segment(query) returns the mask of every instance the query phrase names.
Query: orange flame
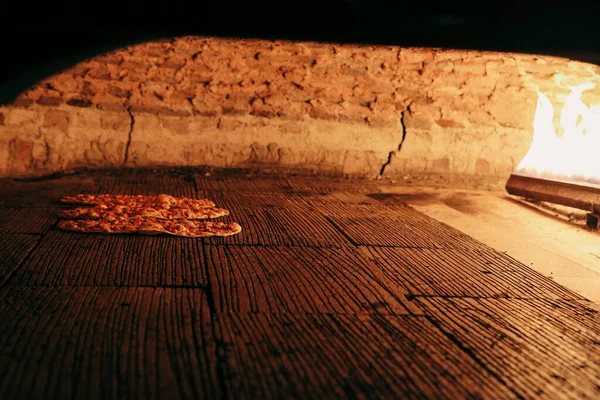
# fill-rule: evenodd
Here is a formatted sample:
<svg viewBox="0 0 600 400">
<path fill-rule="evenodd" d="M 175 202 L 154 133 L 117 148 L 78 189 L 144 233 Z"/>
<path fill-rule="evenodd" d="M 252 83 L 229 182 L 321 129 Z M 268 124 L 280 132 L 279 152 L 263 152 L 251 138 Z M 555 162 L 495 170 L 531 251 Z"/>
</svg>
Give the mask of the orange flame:
<svg viewBox="0 0 600 400">
<path fill-rule="evenodd" d="M 563 180 L 596 184 L 600 184 L 600 105 L 586 106 L 581 99 L 581 93 L 594 87 L 590 82 L 576 87 L 571 87 L 571 92 L 567 97 L 560 118 L 560 125 L 562 129 L 562 135 L 557 135 L 553 122 L 554 114 L 553 106 L 547 97 L 540 93 L 534 118 L 534 131 L 533 140 L 528 152 L 514 172 L 521 175 L 531 176 L 555 180 Z"/>
</svg>

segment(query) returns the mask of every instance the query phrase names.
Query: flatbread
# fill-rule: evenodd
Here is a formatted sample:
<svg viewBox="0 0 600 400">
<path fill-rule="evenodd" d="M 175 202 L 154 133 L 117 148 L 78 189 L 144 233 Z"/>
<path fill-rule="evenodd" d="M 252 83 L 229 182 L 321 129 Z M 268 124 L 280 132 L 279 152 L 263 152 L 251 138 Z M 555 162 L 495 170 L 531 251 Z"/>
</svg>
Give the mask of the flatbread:
<svg viewBox="0 0 600 400">
<path fill-rule="evenodd" d="M 119 205 L 132 206 L 137 205 L 156 208 L 179 207 L 183 207 L 194 210 L 206 208 L 215 207 L 215 203 L 208 199 L 191 199 L 183 197 L 175 197 L 170 195 L 162 194 L 152 196 L 136 195 L 91 194 L 76 194 L 78 195 L 66 196 L 60 199 L 61 203 L 96 206 L 100 205 L 113 206 Z"/>
<path fill-rule="evenodd" d="M 60 210 L 59 216 L 66 219 L 102 219 L 108 216 L 129 215 L 127 216 L 153 217 L 159 219 L 206 219 L 217 218 L 229 215 L 229 211 L 225 209 L 216 207 L 204 208 L 195 210 L 184 207 L 176 207 L 162 208 L 159 206 L 152 207 L 144 206 L 139 203 L 135 203 L 132 205 L 101 205 L 93 207 L 82 207 L 66 210 Z"/>
<path fill-rule="evenodd" d="M 213 201 L 206 199 L 191 199 L 161 194 L 156 196 L 97 194 L 78 194 L 78 195 L 62 197 L 61 202 L 71 204 L 87 205 L 89 207 L 80 207 L 73 209 L 60 211 L 59 216 L 66 219 L 59 222 L 58 227 L 64 230 L 90 233 L 123 234 L 131 234 L 136 233 L 152 235 L 165 234 L 187 237 L 229 236 L 241 232 L 241 226 L 236 223 L 210 222 L 199 220 L 229 215 L 229 211 L 225 209 L 216 207 Z"/>
<path fill-rule="evenodd" d="M 82 220 L 64 220 L 59 222 L 58 227 L 62 230 L 90 233 L 123 234 L 131 234 L 135 233 L 151 235 L 164 234 L 187 237 L 193 237 L 230 236 L 241 232 L 241 226 L 235 222 L 231 223 L 201 221 L 181 219 L 182 220 L 169 220 L 153 218 L 135 217 L 122 216 L 118 217 L 111 216 L 103 219 L 95 220 L 84 219 Z"/>
</svg>

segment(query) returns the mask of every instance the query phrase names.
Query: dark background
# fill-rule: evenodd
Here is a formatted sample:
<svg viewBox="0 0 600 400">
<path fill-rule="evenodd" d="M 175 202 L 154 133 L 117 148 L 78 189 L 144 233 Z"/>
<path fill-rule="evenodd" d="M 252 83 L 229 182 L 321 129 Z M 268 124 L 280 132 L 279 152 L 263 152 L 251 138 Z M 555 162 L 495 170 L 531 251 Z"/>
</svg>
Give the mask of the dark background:
<svg viewBox="0 0 600 400">
<path fill-rule="evenodd" d="M 556 6 L 543 1 L 463 2 L 459 1 L 431 2 L 378 0 L 262 1 L 235 3 L 224 1 L 177 1 L 97 0 L 89 3 L 66 4 L 58 2 L 32 3 L 23 1 L 4 6 L 0 28 L 3 40 L 0 67 L 0 104 L 10 101 L 18 94 L 40 80 L 89 57 L 120 47 L 149 40 L 184 35 L 192 35 L 321 41 L 332 42 L 508 51 L 565 56 L 600 64 L 600 2 L 565 1 Z"/>
</svg>

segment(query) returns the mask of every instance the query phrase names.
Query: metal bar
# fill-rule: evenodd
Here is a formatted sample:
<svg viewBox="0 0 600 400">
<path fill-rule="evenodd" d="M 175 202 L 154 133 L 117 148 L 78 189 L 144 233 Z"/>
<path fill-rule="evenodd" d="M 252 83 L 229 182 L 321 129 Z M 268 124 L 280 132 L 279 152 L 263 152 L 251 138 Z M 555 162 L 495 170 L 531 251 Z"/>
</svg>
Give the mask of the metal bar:
<svg viewBox="0 0 600 400">
<path fill-rule="evenodd" d="M 558 181 L 553 181 L 537 178 L 523 176 L 512 174 L 509 179 L 506 185 L 506 190 L 510 194 L 533 200 L 549 202 L 579 209 L 594 213 L 600 213 L 600 187 L 596 186 L 586 186 L 573 183 Z"/>
</svg>

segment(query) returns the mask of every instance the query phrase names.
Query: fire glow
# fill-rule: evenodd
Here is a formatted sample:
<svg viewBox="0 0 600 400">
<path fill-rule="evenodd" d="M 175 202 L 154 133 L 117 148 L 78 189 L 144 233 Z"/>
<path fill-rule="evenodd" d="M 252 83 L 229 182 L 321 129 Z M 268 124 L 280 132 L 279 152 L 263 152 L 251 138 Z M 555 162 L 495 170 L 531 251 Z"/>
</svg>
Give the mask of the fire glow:
<svg viewBox="0 0 600 400">
<path fill-rule="evenodd" d="M 571 92 L 567 97 L 560 118 L 561 135 L 557 134 L 553 123 L 554 115 L 554 108 L 549 99 L 539 92 L 536 112 L 534 118 L 534 131 L 533 140 L 528 152 L 516 169 L 516 173 L 521 175 L 591 184 L 600 184 L 600 105 L 593 105 L 589 107 L 582 101 L 581 96 L 583 92 L 593 88 L 593 84 L 590 83 L 571 88 Z"/>
</svg>

